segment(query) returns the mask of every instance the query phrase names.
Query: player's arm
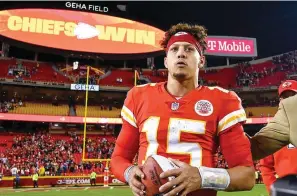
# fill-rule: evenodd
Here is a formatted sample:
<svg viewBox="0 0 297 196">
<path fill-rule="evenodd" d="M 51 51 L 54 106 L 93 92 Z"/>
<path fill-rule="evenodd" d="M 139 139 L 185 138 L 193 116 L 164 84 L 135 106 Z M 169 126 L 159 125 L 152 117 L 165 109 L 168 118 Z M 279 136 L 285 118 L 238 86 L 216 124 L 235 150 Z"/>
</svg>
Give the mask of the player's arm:
<svg viewBox="0 0 297 196">
<path fill-rule="evenodd" d="M 111 158 L 111 168 L 112 172 L 116 177 L 117 178 L 123 182 L 126 182 L 125 175 L 124 177 L 125 170 L 129 167 L 133 165 L 133 163 L 132 162 L 138 150 L 139 146 L 139 136 L 138 129 L 137 129 L 128 123 L 125 123 L 123 120 L 123 123 L 121 131 L 118 137 L 116 142 L 114 151 Z"/>
<path fill-rule="evenodd" d="M 229 169 L 227 169 L 230 178 L 230 182 L 228 186 L 224 191 L 241 191 L 248 190 L 252 189 L 255 183 L 255 171 L 250 148 L 250 144 L 249 139 L 245 136 L 242 124 L 246 119 L 246 115 L 244 110 L 241 104 L 241 100 L 234 92 L 230 91 L 227 95 L 221 98 L 221 110 L 219 115 L 218 132 L 219 142 L 221 149 L 223 155 L 228 165 Z"/>
<path fill-rule="evenodd" d="M 252 151 L 253 159 L 256 160 L 263 158 L 279 150 L 290 143 L 290 127 L 286 113 L 282 103 L 280 103 L 279 108 L 276 114 L 272 120 L 253 137 L 251 139 L 251 147 Z"/>
<path fill-rule="evenodd" d="M 276 181 L 276 175 L 275 177 L 276 172 L 274 166 L 274 156 L 272 155 L 270 155 L 266 157 L 265 158 L 260 160 L 260 165 L 259 170 L 260 170 L 262 174 L 263 180 L 264 183 L 268 192 L 270 192 L 270 188 L 272 184 Z"/>
<path fill-rule="evenodd" d="M 251 153 L 250 148 L 250 143 L 247 137 L 245 136 L 243 128 L 241 124 L 238 123 L 228 130 L 225 131 L 219 135 L 220 144 L 222 153 L 229 167 L 227 170 L 230 178 L 230 182 L 228 186 L 224 191 L 238 191 L 251 190 L 255 183 L 255 171 Z"/>
<path fill-rule="evenodd" d="M 134 112 L 135 105 L 133 97 L 133 88 L 128 94 L 123 107 L 121 114 L 123 122 L 121 131 L 116 141 L 115 148 L 111 158 L 111 169 L 113 173 L 117 178 L 123 182 L 127 182 L 127 176 L 125 176 L 125 172 L 126 174 L 129 167 L 130 169 L 133 164 L 132 162 L 139 148 L 139 133 L 135 117 Z"/>
</svg>

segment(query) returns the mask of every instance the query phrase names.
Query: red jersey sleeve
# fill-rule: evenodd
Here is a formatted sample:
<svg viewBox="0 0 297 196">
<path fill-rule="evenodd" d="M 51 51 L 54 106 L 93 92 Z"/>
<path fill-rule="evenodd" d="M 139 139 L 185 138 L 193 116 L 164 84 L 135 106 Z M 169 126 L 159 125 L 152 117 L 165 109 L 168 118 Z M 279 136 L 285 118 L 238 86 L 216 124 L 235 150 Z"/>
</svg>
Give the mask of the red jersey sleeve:
<svg viewBox="0 0 297 196">
<path fill-rule="evenodd" d="M 221 97 L 221 105 L 218 122 L 218 134 L 230 128 L 238 123 L 242 123 L 247 120 L 246 119 L 246 114 L 241 104 L 241 100 L 237 95 L 236 93 L 232 91 L 227 91 L 229 92 L 221 92 L 224 93 Z"/>
<path fill-rule="evenodd" d="M 270 192 L 270 187 L 276 180 L 275 174 L 276 174 L 274 167 L 274 159 L 273 155 L 270 155 L 266 157 L 265 158 L 260 160 L 260 164 L 259 169 L 261 172 L 263 180 L 264 183 L 268 192 Z"/>
<path fill-rule="evenodd" d="M 134 158 L 139 148 L 139 132 L 137 127 L 136 120 L 134 113 L 135 110 L 134 95 L 133 89 L 128 92 L 127 97 L 125 100 L 124 105 L 122 109 L 121 114 L 123 122 L 121 131 L 116 141 L 115 148 L 111 158 L 111 170 L 115 176 L 117 178 L 123 182 L 125 182 L 124 173 L 127 168 L 132 165 L 133 158 Z"/>
<path fill-rule="evenodd" d="M 135 101 L 136 93 L 136 88 L 138 87 L 133 87 L 128 93 L 121 111 L 121 116 L 123 120 L 124 121 L 128 123 L 134 127 L 137 128 L 137 122 L 135 117 L 136 115 L 136 105 Z"/>
<path fill-rule="evenodd" d="M 219 135 L 219 141 L 222 153 L 224 157 L 227 162 L 229 168 L 232 168 L 238 166 L 250 166 L 254 167 L 252 156 L 250 148 L 250 144 L 249 140 L 245 134 L 242 125 L 237 123 L 236 125 L 224 132 Z"/>
</svg>

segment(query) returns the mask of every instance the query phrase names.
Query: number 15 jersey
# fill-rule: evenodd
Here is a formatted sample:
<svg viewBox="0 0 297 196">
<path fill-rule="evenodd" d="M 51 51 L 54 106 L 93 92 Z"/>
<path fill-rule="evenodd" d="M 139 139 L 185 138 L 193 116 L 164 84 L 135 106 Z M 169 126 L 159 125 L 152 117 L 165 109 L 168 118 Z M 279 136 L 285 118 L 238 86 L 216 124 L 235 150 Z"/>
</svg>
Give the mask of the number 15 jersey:
<svg viewBox="0 0 297 196">
<path fill-rule="evenodd" d="M 136 87 L 129 92 L 122 110 L 122 117 L 133 126 L 139 129 L 140 138 L 139 143 L 139 150 L 138 163 L 141 164 L 145 161 L 147 157 L 153 154 L 158 154 L 167 157 L 175 158 L 194 166 L 202 166 L 214 167 L 214 155 L 218 145 L 218 140 L 217 135 L 238 123 L 246 120 L 245 112 L 237 95 L 224 89 L 218 88 L 201 86 L 185 95 L 184 97 L 177 99 L 169 94 L 165 88 L 165 83 L 159 83 L 155 84 L 148 84 L 144 86 Z"/>
<path fill-rule="evenodd" d="M 221 144 L 221 135 L 232 131 L 233 127 L 240 126 L 241 128 L 239 132 L 234 132 L 232 138 L 227 137 L 229 141 L 225 141 L 225 146 L 233 140 L 236 140 L 240 144 L 248 144 L 241 148 L 229 148 L 228 150 L 235 158 L 227 164 L 231 167 L 237 165 L 239 158 L 241 164 L 250 166 L 253 165 L 250 153 L 250 146 L 248 140 L 244 135 L 242 128 L 240 124 L 246 120 L 245 112 L 241 105 L 241 101 L 235 93 L 218 87 L 210 87 L 200 86 L 179 99 L 170 95 L 165 88 L 166 83 L 157 83 L 138 86 L 129 91 L 123 107 L 121 113 L 123 121 L 123 126 L 116 143 L 116 147 L 112 157 L 111 165 L 113 172 L 117 178 L 123 179 L 123 171 L 131 162 L 136 153 L 138 153 L 138 164 L 141 166 L 149 155 L 156 154 L 182 161 L 196 167 L 200 166 L 215 167 L 215 155 L 218 145 Z M 242 155 L 243 159 L 238 157 L 236 153 L 244 153 L 245 151 L 249 154 Z M 223 153 L 225 148 L 221 146 Z M 211 195 L 216 195 L 211 191 Z"/>
</svg>

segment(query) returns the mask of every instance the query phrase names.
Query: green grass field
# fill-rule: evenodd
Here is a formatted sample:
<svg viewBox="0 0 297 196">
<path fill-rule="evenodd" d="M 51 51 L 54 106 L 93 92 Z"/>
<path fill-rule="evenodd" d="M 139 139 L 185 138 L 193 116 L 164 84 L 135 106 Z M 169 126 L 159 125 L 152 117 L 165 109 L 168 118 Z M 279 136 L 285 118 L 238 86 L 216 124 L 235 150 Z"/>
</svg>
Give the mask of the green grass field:
<svg viewBox="0 0 297 196">
<path fill-rule="evenodd" d="M 129 188 L 127 187 L 106 187 L 108 188 L 100 187 L 64 187 L 56 187 L 54 188 L 42 188 L 34 189 L 30 188 L 24 189 L 0 189 L 0 196 L 62 196 L 60 195 L 67 196 L 80 196 L 84 195 L 89 196 L 132 196 L 132 194 Z M 236 192 L 232 193 L 228 192 L 219 192 L 218 196 L 268 196 L 268 195 L 265 189 L 264 185 L 256 185 L 252 191 L 244 192 Z"/>
</svg>

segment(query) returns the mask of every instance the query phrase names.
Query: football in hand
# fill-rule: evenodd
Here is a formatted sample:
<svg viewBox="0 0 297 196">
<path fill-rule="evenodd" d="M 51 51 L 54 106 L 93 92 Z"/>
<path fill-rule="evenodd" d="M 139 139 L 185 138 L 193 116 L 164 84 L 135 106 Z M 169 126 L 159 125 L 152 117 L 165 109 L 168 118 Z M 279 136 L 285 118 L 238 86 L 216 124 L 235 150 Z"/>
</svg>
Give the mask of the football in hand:
<svg viewBox="0 0 297 196">
<path fill-rule="evenodd" d="M 142 170 L 145 176 L 145 177 L 142 181 L 146 188 L 145 190 L 146 192 L 146 196 L 156 196 L 160 194 L 159 189 L 162 185 L 169 181 L 175 177 L 171 177 L 164 179 L 160 178 L 160 174 L 165 171 L 178 168 L 174 163 L 165 157 L 158 155 L 153 155 L 149 157 L 148 157 L 144 164 L 143 165 Z"/>
</svg>

